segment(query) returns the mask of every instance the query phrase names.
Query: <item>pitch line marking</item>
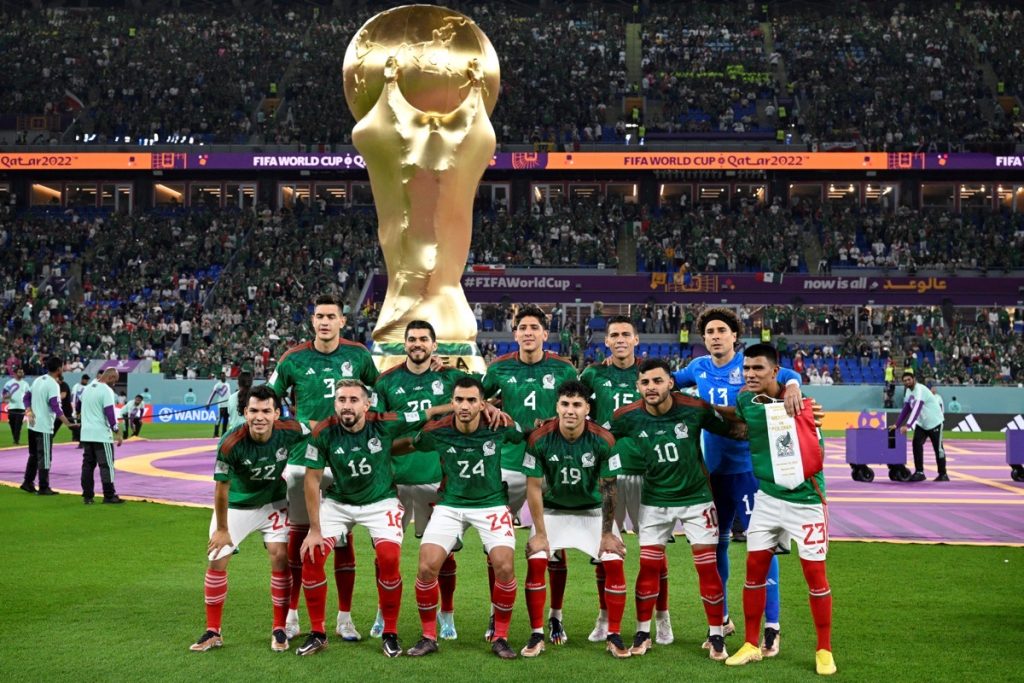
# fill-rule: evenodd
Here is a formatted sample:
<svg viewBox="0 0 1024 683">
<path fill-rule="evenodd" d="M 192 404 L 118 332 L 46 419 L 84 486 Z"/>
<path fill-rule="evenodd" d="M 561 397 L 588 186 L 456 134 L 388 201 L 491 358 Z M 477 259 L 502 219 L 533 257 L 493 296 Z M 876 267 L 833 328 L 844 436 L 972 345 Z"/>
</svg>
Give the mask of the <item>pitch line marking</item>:
<svg viewBox="0 0 1024 683">
<path fill-rule="evenodd" d="M 977 477 L 959 471 L 951 474 L 951 478 L 958 478 L 963 479 L 984 485 L 1008 491 L 1019 496 L 1024 496 L 1024 489 L 1015 487 L 998 481 Z"/>
<path fill-rule="evenodd" d="M 116 470 L 144 476 L 179 479 L 190 481 L 208 482 L 212 481 L 212 474 L 206 475 L 176 471 L 155 466 L 153 462 L 161 459 L 193 454 L 210 452 L 211 445 L 196 446 L 167 451 L 163 451 L 129 457 L 115 462 Z"/>
</svg>

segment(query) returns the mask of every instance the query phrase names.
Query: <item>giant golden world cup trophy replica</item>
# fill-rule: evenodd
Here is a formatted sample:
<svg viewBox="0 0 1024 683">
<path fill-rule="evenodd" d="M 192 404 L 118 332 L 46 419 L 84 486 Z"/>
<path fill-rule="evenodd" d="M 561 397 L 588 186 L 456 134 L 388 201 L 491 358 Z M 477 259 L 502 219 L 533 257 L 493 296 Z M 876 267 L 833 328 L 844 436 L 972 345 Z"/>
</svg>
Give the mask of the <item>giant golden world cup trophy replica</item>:
<svg viewBox="0 0 1024 683">
<path fill-rule="evenodd" d="M 405 324 L 419 318 L 430 322 L 436 330 L 440 354 L 475 371 L 485 370 L 475 344 L 477 325 L 460 283 L 471 243 L 473 203 L 478 184 L 494 153 L 496 140 L 489 116 L 496 103 L 500 78 L 498 57 L 487 37 L 471 19 L 457 12 L 434 6 L 414 4 L 381 12 L 363 26 L 348 46 L 344 61 L 344 86 L 347 103 L 357 122 L 353 131 L 353 143 L 365 160 L 378 215 L 379 237 L 388 276 L 388 288 L 373 335 L 381 369 L 403 360 Z"/>
</svg>

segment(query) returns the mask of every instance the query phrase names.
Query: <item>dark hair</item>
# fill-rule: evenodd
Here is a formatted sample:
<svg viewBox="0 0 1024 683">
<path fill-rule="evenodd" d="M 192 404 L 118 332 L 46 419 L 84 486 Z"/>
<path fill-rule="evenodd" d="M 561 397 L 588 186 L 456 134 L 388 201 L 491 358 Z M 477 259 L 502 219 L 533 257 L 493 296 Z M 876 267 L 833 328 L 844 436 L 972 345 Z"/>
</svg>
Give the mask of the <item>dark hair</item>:
<svg viewBox="0 0 1024 683">
<path fill-rule="evenodd" d="M 610 329 L 611 325 L 616 324 L 628 324 L 635 331 L 636 327 L 633 321 L 630 317 L 623 315 L 617 315 L 610 317 L 607 321 L 607 328 L 605 329 Z"/>
<path fill-rule="evenodd" d="M 778 352 L 774 347 L 768 344 L 758 343 L 746 348 L 743 352 L 745 358 L 754 357 L 766 358 L 772 365 L 778 366 Z"/>
<path fill-rule="evenodd" d="M 323 305 L 332 306 L 336 306 L 341 314 L 344 310 L 342 300 L 335 295 L 330 293 L 325 293 L 316 297 L 313 303 L 315 307 Z"/>
<path fill-rule="evenodd" d="M 543 310 L 537 306 L 532 304 L 526 304 L 520 307 L 514 318 L 514 327 L 518 327 L 524 318 L 528 317 L 532 317 L 536 318 L 543 329 L 547 330 L 547 317 Z"/>
<path fill-rule="evenodd" d="M 143 399 L 142 395 L 140 394 L 136 394 L 134 397 L 134 399 Z"/>
<path fill-rule="evenodd" d="M 953 396 L 952 395 L 951 400 L 955 401 L 956 399 L 957 401 L 956 397 L 957 396 Z"/>
<path fill-rule="evenodd" d="M 62 369 L 63 365 L 63 361 L 60 357 L 55 355 L 52 355 L 47 358 L 45 366 L 48 373 L 53 373 L 58 371 Z"/>
<path fill-rule="evenodd" d="M 557 390 L 557 397 L 560 398 L 564 396 L 570 397 L 575 396 L 583 397 L 585 399 L 589 399 L 593 391 L 579 380 L 572 379 L 567 380 L 560 384 Z"/>
<path fill-rule="evenodd" d="M 455 383 L 453 389 L 462 388 L 476 388 L 482 397 L 484 397 L 485 393 L 484 387 L 480 380 L 473 376 L 465 376 L 459 378 Z"/>
<path fill-rule="evenodd" d="M 247 405 L 250 392 L 252 388 L 252 373 L 248 371 L 241 371 L 237 377 L 238 391 L 238 403 L 236 409 L 239 415 L 243 415 L 245 406 Z"/>
<path fill-rule="evenodd" d="M 906 369 L 901 376 L 901 379 L 910 376 L 910 377 L 915 379 L 916 382 L 916 377 L 912 369 Z"/>
<path fill-rule="evenodd" d="M 661 358 L 649 358 L 640 362 L 638 368 L 638 374 L 643 374 L 650 371 L 658 369 L 664 370 L 669 377 L 674 376 L 667 361 Z"/>
<path fill-rule="evenodd" d="M 255 399 L 259 401 L 272 400 L 276 409 L 281 410 L 281 401 L 277 394 L 267 385 L 265 384 L 252 388 L 248 394 L 245 406 L 248 407 L 248 403 L 251 399 Z"/>
<path fill-rule="evenodd" d="M 361 390 L 367 400 L 372 397 L 372 390 L 364 383 L 358 379 L 344 379 L 336 382 L 335 387 L 335 398 L 336 398 L 340 389 L 345 388 L 357 388 Z"/>
<path fill-rule="evenodd" d="M 81 378 L 83 380 L 87 380 L 91 379 L 89 375 L 87 374 L 83 374 Z"/>
<path fill-rule="evenodd" d="M 725 323 L 737 337 L 741 335 L 743 331 L 743 324 L 732 310 L 719 307 L 707 308 L 699 314 L 696 322 L 698 333 L 703 337 L 708 323 L 717 320 Z"/>
<path fill-rule="evenodd" d="M 436 334 L 433 326 L 429 322 L 422 320 L 413 320 L 407 324 L 404 335 L 407 339 L 411 329 L 424 329 L 429 331 L 431 341 L 436 341 Z"/>
</svg>

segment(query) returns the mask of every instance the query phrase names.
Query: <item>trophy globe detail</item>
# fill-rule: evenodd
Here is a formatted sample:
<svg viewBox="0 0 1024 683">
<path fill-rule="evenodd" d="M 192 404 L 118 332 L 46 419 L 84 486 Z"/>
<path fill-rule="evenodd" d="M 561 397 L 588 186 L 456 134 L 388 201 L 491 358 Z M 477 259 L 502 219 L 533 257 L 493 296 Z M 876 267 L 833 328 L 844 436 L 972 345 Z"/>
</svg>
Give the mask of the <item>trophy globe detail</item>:
<svg viewBox="0 0 1024 683">
<path fill-rule="evenodd" d="M 354 145 L 365 160 L 378 217 L 379 237 L 388 277 L 387 290 L 374 332 L 375 352 L 384 355 L 382 367 L 404 359 L 403 341 L 406 323 L 420 318 L 434 325 L 441 355 L 457 358 L 476 371 L 484 368 L 476 349 L 476 321 L 460 284 L 471 244 L 473 203 L 480 179 L 493 157 L 496 140 L 489 116 L 496 103 L 500 80 L 498 57 L 487 37 L 469 17 L 437 6 L 410 5 L 381 12 L 365 23 L 347 47 L 343 70 L 346 101 L 357 122 L 352 135 Z"/>
</svg>

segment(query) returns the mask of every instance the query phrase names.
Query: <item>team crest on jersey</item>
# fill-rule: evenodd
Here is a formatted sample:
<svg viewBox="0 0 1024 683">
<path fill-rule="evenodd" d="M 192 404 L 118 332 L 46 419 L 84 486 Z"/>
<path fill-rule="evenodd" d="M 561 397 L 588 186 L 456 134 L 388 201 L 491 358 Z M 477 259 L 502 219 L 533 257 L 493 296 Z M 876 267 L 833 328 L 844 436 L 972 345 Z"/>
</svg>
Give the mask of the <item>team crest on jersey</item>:
<svg viewBox="0 0 1024 683">
<path fill-rule="evenodd" d="M 544 389 L 555 389 L 555 377 L 551 374 L 546 374 L 542 379 L 542 385 Z"/>
<path fill-rule="evenodd" d="M 680 439 L 684 439 L 688 438 L 688 428 L 686 424 L 679 423 L 674 426 L 674 431 L 676 438 Z"/>
<path fill-rule="evenodd" d="M 229 472 L 229 467 L 227 463 L 222 461 L 217 461 L 215 465 L 215 473 L 227 475 Z"/>
<path fill-rule="evenodd" d="M 595 463 L 595 458 L 593 452 L 587 452 L 581 455 L 581 461 L 582 467 L 593 467 Z"/>
<path fill-rule="evenodd" d="M 483 444 L 483 452 L 484 456 L 493 456 L 496 451 L 496 443 L 492 441 L 488 441 Z"/>
<path fill-rule="evenodd" d="M 431 385 L 431 390 L 434 395 L 443 395 L 444 391 L 444 383 L 440 380 L 434 380 Z"/>
<path fill-rule="evenodd" d="M 379 453 L 382 449 L 382 443 L 378 438 L 374 437 L 368 441 L 368 447 L 371 453 Z"/>
<path fill-rule="evenodd" d="M 286 448 L 281 448 L 276 451 L 275 456 L 277 462 L 280 462 L 286 460 L 288 456 L 288 452 Z"/>
<path fill-rule="evenodd" d="M 728 380 L 730 384 L 736 385 L 739 384 L 743 384 L 742 374 L 740 368 L 734 368 L 730 373 Z"/>
<path fill-rule="evenodd" d="M 349 378 L 353 377 L 353 367 L 350 361 L 344 361 L 341 367 L 341 372 L 343 377 Z"/>
</svg>

